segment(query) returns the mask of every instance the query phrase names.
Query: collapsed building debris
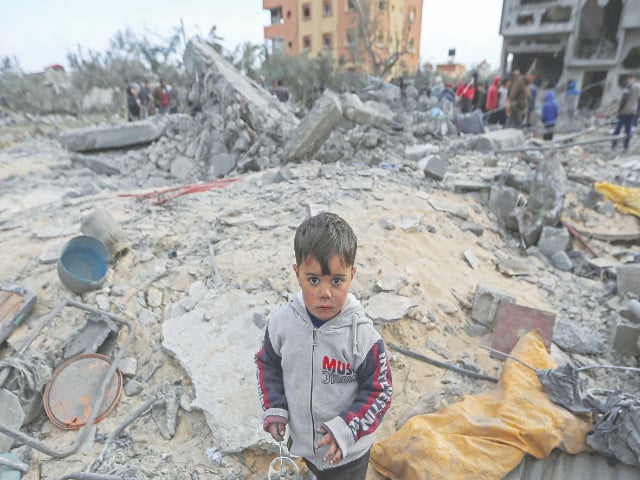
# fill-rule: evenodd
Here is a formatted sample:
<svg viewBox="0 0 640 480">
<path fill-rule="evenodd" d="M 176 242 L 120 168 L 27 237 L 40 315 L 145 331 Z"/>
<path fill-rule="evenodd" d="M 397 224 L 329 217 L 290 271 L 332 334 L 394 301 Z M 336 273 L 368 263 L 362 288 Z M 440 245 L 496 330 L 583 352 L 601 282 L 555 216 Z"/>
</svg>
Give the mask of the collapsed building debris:
<svg viewBox="0 0 640 480">
<path fill-rule="evenodd" d="M 639 329 L 635 319 L 639 254 L 635 248 L 640 227 L 633 217 L 624 217 L 602 196 L 593 195 L 589 178 L 620 183 L 640 177 L 640 166 L 620 157 L 604 162 L 602 145 L 573 146 L 555 154 L 521 155 L 503 150 L 525 146 L 524 132 L 510 129 L 459 135 L 451 112 L 433 116 L 438 100 L 403 97 L 394 85 L 374 82 L 358 94 L 326 92 L 302 121 L 261 87 L 242 76 L 207 45 L 195 40 L 185 54 L 185 65 L 194 82 L 194 115 L 166 115 L 163 132 L 148 144 L 82 154 L 61 150 L 57 141 L 28 141 L 0 153 L 4 197 L 0 206 L 0 230 L 7 232 L 0 264 L 8 279 L 34 288 L 38 295 L 37 314 L 68 294 L 90 306 L 90 315 L 71 315 L 54 323 L 49 316 L 26 318 L 9 335 L 0 355 L 22 359 L 25 344 L 45 353 L 49 369 L 82 352 L 107 353 L 122 374 L 124 384 L 118 405 L 98 424 L 77 433 L 84 447 L 61 460 L 42 462 L 46 478 L 168 478 L 182 480 L 210 475 L 231 479 L 257 478 L 264 453 L 278 451 L 262 429 L 253 360 L 270 313 L 297 290 L 288 247 L 293 225 L 322 209 L 339 212 L 353 222 L 359 235 L 358 272 L 353 288 L 387 341 L 403 350 L 389 356 L 399 393 L 379 433 L 382 440 L 391 436 L 426 390 L 438 393 L 423 399 L 415 413 L 434 412 L 438 405 L 456 405 L 463 395 L 480 395 L 501 365 L 476 351 L 482 342 L 517 336 L 512 324 L 502 331 L 504 311 L 518 310 L 517 333 L 530 327 L 522 311 L 554 312 L 555 325 L 546 322 L 544 354 L 584 366 L 600 359 L 636 366 Z M 111 263 L 100 288 L 76 294 L 64 289 L 54 265 L 62 243 L 82 232 L 106 244 Z M 65 447 L 70 440 L 15 388 L 26 419 L 3 431 L 20 439 L 7 447 L 19 472 L 30 466 L 33 449 L 58 459 L 62 453 L 27 439 L 22 429 Z M 601 385 L 639 391 L 636 380 L 622 374 L 592 376 Z M 118 322 L 104 312 L 115 312 L 135 326 L 130 349 Z M 447 361 L 412 362 L 425 347 Z M 585 254 L 567 222 L 594 247 Z M 623 244 L 598 239 L 614 232 Z M 26 156 L 38 164 L 16 169 Z M 509 467 L 515 467 L 524 454 L 515 452 Z M 39 194 L 24 198 L 25 188 Z M 36 339 L 46 326 L 49 336 Z M 549 21 L 565 14 L 553 11 Z"/>
</svg>

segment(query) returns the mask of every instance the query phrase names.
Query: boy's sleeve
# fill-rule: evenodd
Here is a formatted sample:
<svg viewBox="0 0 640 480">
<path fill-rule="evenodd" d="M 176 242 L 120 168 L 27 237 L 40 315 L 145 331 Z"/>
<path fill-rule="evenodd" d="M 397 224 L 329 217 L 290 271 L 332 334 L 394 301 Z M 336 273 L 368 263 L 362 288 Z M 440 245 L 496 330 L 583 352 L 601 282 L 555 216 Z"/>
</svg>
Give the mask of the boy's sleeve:
<svg viewBox="0 0 640 480">
<path fill-rule="evenodd" d="M 368 352 L 365 359 L 356 371 L 359 388 L 358 393 L 354 401 L 347 410 L 343 412 L 337 417 L 325 423 L 326 428 L 331 431 L 345 457 L 352 445 L 362 436 L 373 433 L 377 428 L 391 403 L 392 395 L 392 378 L 383 341 L 379 339 Z"/>
<path fill-rule="evenodd" d="M 260 401 L 264 412 L 263 419 L 268 417 L 278 416 L 288 420 L 288 407 L 284 389 L 282 374 L 281 358 L 275 351 L 272 345 L 269 335 L 269 329 L 267 328 L 265 334 L 262 347 L 255 356 Z"/>
</svg>

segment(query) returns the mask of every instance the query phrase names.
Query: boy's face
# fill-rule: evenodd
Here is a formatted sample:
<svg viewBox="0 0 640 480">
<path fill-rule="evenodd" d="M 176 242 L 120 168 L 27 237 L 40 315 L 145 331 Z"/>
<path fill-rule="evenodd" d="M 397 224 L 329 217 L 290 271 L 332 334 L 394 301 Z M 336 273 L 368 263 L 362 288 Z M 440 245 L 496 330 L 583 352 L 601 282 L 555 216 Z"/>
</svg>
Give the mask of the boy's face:
<svg viewBox="0 0 640 480">
<path fill-rule="evenodd" d="M 356 267 L 343 265 L 340 257 L 336 254 L 330 258 L 328 263 L 330 275 L 323 275 L 320 263 L 315 257 L 309 256 L 298 265 L 294 263 L 293 267 L 300 286 L 302 290 L 303 298 L 306 307 L 314 316 L 323 321 L 328 321 L 340 312 L 346 302 L 350 286 L 356 271 Z"/>
</svg>

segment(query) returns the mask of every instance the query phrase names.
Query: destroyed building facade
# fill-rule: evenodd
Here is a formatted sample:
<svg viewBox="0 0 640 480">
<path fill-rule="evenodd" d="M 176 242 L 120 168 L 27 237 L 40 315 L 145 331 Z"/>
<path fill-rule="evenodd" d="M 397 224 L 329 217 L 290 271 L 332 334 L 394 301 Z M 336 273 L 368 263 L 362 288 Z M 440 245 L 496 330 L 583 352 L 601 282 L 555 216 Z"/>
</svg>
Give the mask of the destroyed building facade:
<svg viewBox="0 0 640 480">
<path fill-rule="evenodd" d="M 640 0 L 503 0 L 500 33 L 503 37 L 501 61 L 501 72 L 506 73 L 516 69 L 525 72 L 535 63 L 538 83 L 544 88 L 554 88 L 557 93 L 563 93 L 569 81 L 574 80 L 580 90 L 579 108 L 595 108 L 611 106 L 619 100 L 624 76 L 629 73 L 637 73 L 640 69 Z"/>
</svg>

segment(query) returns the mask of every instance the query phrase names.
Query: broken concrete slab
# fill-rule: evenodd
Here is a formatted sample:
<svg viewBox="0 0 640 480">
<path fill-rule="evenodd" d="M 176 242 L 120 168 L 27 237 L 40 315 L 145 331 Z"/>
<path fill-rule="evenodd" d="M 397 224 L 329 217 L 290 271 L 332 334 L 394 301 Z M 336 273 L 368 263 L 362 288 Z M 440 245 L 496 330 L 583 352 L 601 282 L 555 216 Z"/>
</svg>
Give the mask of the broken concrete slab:
<svg viewBox="0 0 640 480">
<path fill-rule="evenodd" d="M 474 149 L 484 152 L 489 152 L 497 150 L 520 147 L 525 143 L 525 137 L 522 130 L 508 128 L 487 132 L 473 138 L 473 143 Z"/>
<path fill-rule="evenodd" d="M 239 452 L 248 448 L 264 448 L 271 444 L 271 440 L 262 430 L 261 416 L 262 412 L 257 394 L 254 357 L 262 341 L 264 329 L 257 326 L 253 320 L 254 313 L 266 317 L 280 300 L 275 292 L 262 292 L 251 295 L 242 290 L 234 290 L 212 298 L 207 294 L 192 312 L 166 319 L 162 326 L 163 348 L 175 356 L 192 380 L 196 396 L 192 406 L 202 409 L 217 446 L 223 453 Z M 204 312 L 209 312 L 213 318 L 208 321 L 204 321 Z M 203 314 L 193 316 L 197 310 Z"/>
<path fill-rule="evenodd" d="M 316 101 L 311 109 L 297 127 L 290 135 L 284 147 L 284 160 L 287 162 L 296 161 L 300 161 L 314 154 L 321 146 L 328 137 L 331 132 L 336 126 L 342 116 L 342 108 L 339 97 L 333 92 L 326 90 L 320 98 Z"/>
<path fill-rule="evenodd" d="M 467 220 L 469 217 L 469 213 L 468 209 L 466 205 L 459 204 L 436 198 L 429 198 L 428 203 L 437 211 L 449 213 L 463 220 Z"/>
<path fill-rule="evenodd" d="M 82 155 L 71 155 L 70 158 L 72 164 L 79 164 L 86 167 L 96 174 L 103 175 L 120 175 L 121 173 L 120 169 L 112 165 L 108 160 L 96 156 Z"/>
<path fill-rule="evenodd" d="M 112 149 L 124 148 L 151 143 L 159 138 L 164 132 L 165 124 L 158 116 L 152 119 L 100 127 L 93 127 L 63 131 L 60 135 L 60 141 L 68 150 L 76 152 L 88 152 Z"/>
<path fill-rule="evenodd" d="M 440 152 L 440 146 L 433 144 L 419 144 L 405 147 L 404 155 L 407 159 L 416 161 L 422 158 L 431 154 L 436 154 Z"/>
<path fill-rule="evenodd" d="M 372 101 L 363 103 L 357 95 L 350 93 L 345 93 L 340 96 L 343 114 L 345 118 L 359 124 L 381 127 L 385 127 L 389 125 L 393 118 L 393 113 L 388 106 Z"/>
<path fill-rule="evenodd" d="M 509 230 L 513 231 L 517 231 L 518 225 L 515 215 L 515 209 L 519 203 L 521 194 L 514 188 L 502 185 L 497 185 L 492 187 L 489 196 L 488 205 L 489 209 L 496 217 L 501 224 Z"/>
<path fill-rule="evenodd" d="M 192 98 L 194 105 L 206 105 L 210 100 L 210 92 L 215 91 L 217 99 L 225 106 L 240 102 L 243 106 L 243 117 L 251 129 L 260 133 L 267 132 L 285 137 L 298 124 L 298 120 L 288 108 L 273 95 L 236 69 L 208 44 L 201 40 L 191 40 L 186 47 L 183 59 L 186 71 L 191 78 L 206 79 L 206 85 L 199 84 L 196 95 Z"/>
<path fill-rule="evenodd" d="M 463 256 L 467 262 L 471 267 L 473 270 L 477 270 L 479 265 L 479 261 L 472 249 L 465 249 L 463 253 Z"/>
<path fill-rule="evenodd" d="M 87 353 L 96 353 L 100 347 L 105 341 L 110 333 L 118 331 L 118 327 L 114 322 L 104 315 L 89 314 L 85 325 L 69 340 L 64 349 L 64 359 L 68 359 L 76 355 Z"/>
<path fill-rule="evenodd" d="M 477 284 L 475 290 L 471 318 L 478 323 L 485 326 L 493 327 L 496 315 L 500 302 L 515 303 L 516 299 L 508 293 L 491 288 L 481 284 Z"/>
<path fill-rule="evenodd" d="M 381 292 L 373 296 L 369 299 L 365 308 L 365 314 L 375 322 L 389 323 L 403 318 L 410 309 L 415 307 L 419 304 L 415 299 L 385 292 Z"/>
</svg>

